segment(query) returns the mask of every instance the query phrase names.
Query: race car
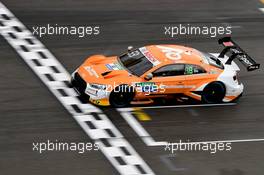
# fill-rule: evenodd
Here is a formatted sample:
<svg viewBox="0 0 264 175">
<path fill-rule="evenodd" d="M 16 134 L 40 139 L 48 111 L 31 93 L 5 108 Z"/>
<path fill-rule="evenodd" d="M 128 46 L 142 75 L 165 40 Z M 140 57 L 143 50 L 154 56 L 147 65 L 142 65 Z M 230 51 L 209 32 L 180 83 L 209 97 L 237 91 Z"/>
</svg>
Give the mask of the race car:
<svg viewBox="0 0 264 175">
<path fill-rule="evenodd" d="M 91 102 L 97 105 L 119 107 L 125 107 L 134 104 L 150 104 L 159 101 L 173 100 L 178 101 L 184 101 L 193 100 L 204 103 L 216 103 L 231 102 L 239 98 L 243 91 L 243 85 L 238 79 L 239 66 L 233 61 L 237 59 L 246 67 L 248 71 L 259 69 L 260 65 L 256 62 L 229 37 L 223 37 L 217 41 L 225 47 L 220 54 L 205 53 L 192 48 L 179 45 L 168 45 L 164 44 L 158 45 L 150 45 L 135 49 L 129 47 L 127 52 L 120 56 L 113 56 L 107 57 L 103 55 L 95 55 L 88 58 L 83 63 L 77 70 L 72 73 L 72 85 L 80 95 L 87 98 Z"/>
</svg>

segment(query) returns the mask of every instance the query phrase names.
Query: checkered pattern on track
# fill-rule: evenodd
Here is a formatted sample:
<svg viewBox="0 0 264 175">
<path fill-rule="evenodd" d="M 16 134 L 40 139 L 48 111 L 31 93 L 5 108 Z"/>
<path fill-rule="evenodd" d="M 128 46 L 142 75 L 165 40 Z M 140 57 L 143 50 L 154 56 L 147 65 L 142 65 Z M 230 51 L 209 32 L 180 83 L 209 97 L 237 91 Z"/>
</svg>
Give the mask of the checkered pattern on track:
<svg viewBox="0 0 264 175">
<path fill-rule="evenodd" d="M 67 110 L 71 113 L 74 118 L 83 129 L 95 142 L 99 144 L 101 150 L 107 158 L 118 171 L 121 175 L 129 175 L 154 174 L 148 166 L 108 118 L 100 109 L 86 102 L 82 101 L 80 97 L 70 85 L 69 81 L 71 77 L 65 69 L 42 43 L 32 35 L 32 33 L 7 9 L 0 1 L 0 33 L 22 58 L 35 73 L 56 97 Z"/>
</svg>

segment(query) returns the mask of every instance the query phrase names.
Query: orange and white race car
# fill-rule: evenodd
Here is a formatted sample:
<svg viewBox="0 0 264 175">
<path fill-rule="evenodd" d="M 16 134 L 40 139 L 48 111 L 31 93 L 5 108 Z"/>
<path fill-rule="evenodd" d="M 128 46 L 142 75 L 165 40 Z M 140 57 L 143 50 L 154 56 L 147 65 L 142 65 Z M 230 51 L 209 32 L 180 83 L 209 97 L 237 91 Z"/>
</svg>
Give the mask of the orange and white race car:
<svg viewBox="0 0 264 175">
<path fill-rule="evenodd" d="M 219 44 L 226 46 L 220 54 L 215 54 L 205 53 L 192 48 L 178 45 L 151 45 L 135 49 L 130 47 L 126 53 L 120 56 L 114 56 L 108 57 L 101 55 L 95 55 L 88 58 L 72 75 L 72 84 L 81 96 L 89 97 L 89 101 L 95 104 L 104 106 L 123 107 L 133 104 L 148 104 L 157 101 L 171 100 L 184 101 L 192 99 L 205 103 L 213 103 L 230 102 L 240 97 L 243 91 L 243 85 L 238 80 L 237 74 L 240 69 L 233 60 L 238 59 L 242 64 L 246 66 L 248 71 L 257 70 L 260 66 L 228 36 L 219 40 Z"/>
</svg>

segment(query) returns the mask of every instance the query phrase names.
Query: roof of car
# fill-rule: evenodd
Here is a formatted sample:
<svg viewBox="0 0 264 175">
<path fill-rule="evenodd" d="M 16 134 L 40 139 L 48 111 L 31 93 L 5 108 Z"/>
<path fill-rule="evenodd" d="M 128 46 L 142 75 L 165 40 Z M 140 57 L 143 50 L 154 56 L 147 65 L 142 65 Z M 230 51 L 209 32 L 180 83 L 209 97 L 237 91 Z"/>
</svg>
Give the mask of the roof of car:
<svg viewBox="0 0 264 175">
<path fill-rule="evenodd" d="M 141 52 L 149 59 L 149 57 L 152 61 L 157 62 L 159 62 L 163 64 L 184 63 L 193 64 L 200 64 L 204 61 L 204 57 L 202 53 L 201 52 L 197 50 L 192 48 L 179 45 L 173 45 L 163 44 L 161 45 L 151 45 L 140 48 Z"/>
</svg>

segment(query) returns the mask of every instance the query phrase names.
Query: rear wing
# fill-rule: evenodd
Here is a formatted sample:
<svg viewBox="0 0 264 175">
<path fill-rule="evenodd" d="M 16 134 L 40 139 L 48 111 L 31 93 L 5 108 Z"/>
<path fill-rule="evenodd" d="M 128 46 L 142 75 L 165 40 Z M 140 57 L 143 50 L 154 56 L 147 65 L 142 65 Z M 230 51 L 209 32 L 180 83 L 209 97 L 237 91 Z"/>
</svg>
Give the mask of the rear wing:
<svg viewBox="0 0 264 175">
<path fill-rule="evenodd" d="M 224 58 L 224 57 L 227 53 L 229 56 L 229 57 L 225 64 L 229 65 L 231 64 L 233 60 L 237 58 L 247 69 L 248 71 L 252 71 L 260 68 L 260 64 L 256 63 L 246 52 L 239 47 L 239 45 L 234 42 L 231 38 L 232 37 L 225 37 L 218 40 L 218 43 L 223 45 L 225 47 L 221 53 L 220 52 L 219 58 Z"/>
</svg>

